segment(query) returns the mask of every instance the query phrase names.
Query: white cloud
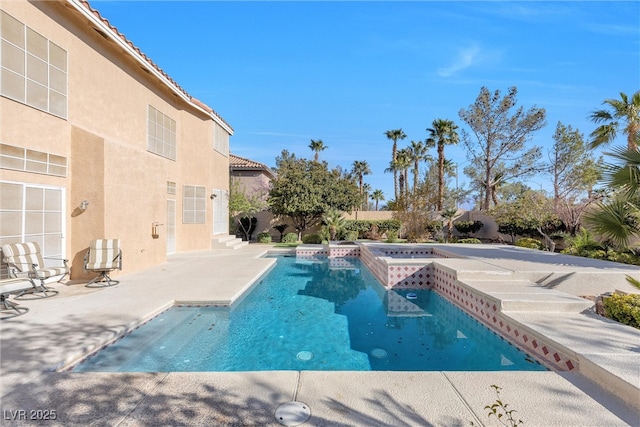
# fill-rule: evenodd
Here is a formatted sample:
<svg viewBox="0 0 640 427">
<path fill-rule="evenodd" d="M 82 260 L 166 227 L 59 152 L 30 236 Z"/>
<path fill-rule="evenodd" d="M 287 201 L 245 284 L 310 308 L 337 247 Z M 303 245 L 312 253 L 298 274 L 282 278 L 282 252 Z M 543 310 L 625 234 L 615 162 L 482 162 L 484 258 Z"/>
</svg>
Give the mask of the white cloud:
<svg viewBox="0 0 640 427">
<path fill-rule="evenodd" d="M 475 43 L 472 45 L 459 50 L 451 65 L 447 67 L 439 68 L 436 72 L 442 77 L 449 77 L 463 70 L 473 66 L 478 60 L 481 54 L 481 48 Z"/>
</svg>

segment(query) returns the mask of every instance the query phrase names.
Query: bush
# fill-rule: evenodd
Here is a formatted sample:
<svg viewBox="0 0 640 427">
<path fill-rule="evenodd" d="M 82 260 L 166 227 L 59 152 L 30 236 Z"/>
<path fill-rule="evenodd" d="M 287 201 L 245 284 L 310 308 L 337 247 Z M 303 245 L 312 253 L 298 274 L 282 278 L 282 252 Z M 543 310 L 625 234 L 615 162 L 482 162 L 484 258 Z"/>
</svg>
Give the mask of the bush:
<svg viewBox="0 0 640 427">
<path fill-rule="evenodd" d="M 609 297 L 604 299 L 603 303 L 608 317 L 621 323 L 640 329 L 640 295 L 636 294 L 630 294 L 626 295 L 620 294 L 614 294 Z"/>
<path fill-rule="evenodd" d="M 323 240 L 321 236 L 316 233 L 312 233 L 314 234 L 309 234 L 302 237 L 302 242 L 305 244 L 321 244 Z"/>
<path fill-rule="evenodd" d="M 271 243 L 272 241 L 272 239 L 270 233 L 266 232 L 262 232 L 258 234 L 257 238 L 257 242 L 260 243 Z"/>
<path fill-rule="evenodd" d="M 387 237 L 386 242 L 387 243 L 393 243 L 397 242 L 398 238 L 398 234 L 397 231 L 390 230 L 386 232 Z"/>
<path fill-rule="evenodd" d="M 475 221 L 458 221 L 453 224 L 456 230 L 460 233 L 466 235 L 470 235 L 468 234 L 474 235 L 484 226 L 483 222 L 477 220 Z"/>
<path fill-rule="evenodd" d="M 282 240 L 283 243 L 295 243 L 298 241 L 298 237 L 296 233 L 286 233 Z"/>
<path fill-rule="evenodd" d="M 348 231 L 344 233 L 344 240 L 353 241 L 357 240 L 359 235 L 360 234 L 356 231 Z"/>
<path fill-rule="evenodd" d="M 640 265 L 640 257 L 634 253 L 629 251 L 618 252 L 611 248 L 603 249 L 591 249 L 572 246 L 561 251 L 561 253 L 566 254 L 589 258 L 605 260 L 632 265 Z"/>
<path fill-rule="evenodd" d="M 475 238 L 463 238 L 465 239 L 460 239 L 455 243 L 477 244 L 481 244 L 482 243 L 479 239 Z"/>
<path fill-rule="evenodd" d="M 516 241 L 515 246 L 533 249 L 543 250 L 546 248 L 544 244 L 538 240 L 533 238 L 529 238 L 525 237 L 526 238 L 521 238 Z"/>
<path fill-rule="evenodd" d="M 375 239 L 380 235 L 389 230 L 399 231 L 402 225 L 400 221 L 392 219 L 390 220 L 345 220 L 343 228 L 345 232 L 349 232 L 354 231 L 358 233 L 357 239 L 363 237 Z M 348 239 L 351 240 L 357 240 L 355 239 Z"/>
</svg>

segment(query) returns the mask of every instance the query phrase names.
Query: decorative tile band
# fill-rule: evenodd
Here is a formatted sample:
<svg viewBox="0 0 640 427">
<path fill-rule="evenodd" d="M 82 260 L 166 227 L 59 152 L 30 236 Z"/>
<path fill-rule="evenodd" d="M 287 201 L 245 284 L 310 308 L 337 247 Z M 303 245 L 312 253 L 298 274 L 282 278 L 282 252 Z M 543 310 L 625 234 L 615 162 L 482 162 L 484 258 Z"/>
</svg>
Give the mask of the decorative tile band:
<svg viewBox="0 0 640 427">
<path fill-rule="evenodd" d="M 435 257 L 440 258 L 452 258 L 453 256 L 436 248 L 398 250 L 375 248 L 364 245 L 359 250 L 360 258 L 371 272 L 387 290 L 396 289 L 433 289 L 448 300 L 526 352 L 533 355 L 549 366 L 559 371 L 576 371 L 579 367 L 578 361 L 562 351 L 551 341 L 532 333 L 521 325 L 501 313 L 498 301 L 466 285 L 457 279 L 457 271 L 434 264 L 430 261 L 418 262 L 415 258 Z M 332 255 L 338 257 L 343 253 L 350 253 L 346 250 Z M 403 305 L 395 308 L 406 310 L 411 308 Z M 313 251 L 313 255 L 321 255 L 322 251 Z M 403 263 L 402 258 L 407 258 L 408 263 Z M 299 255 L 305 252 L 299 251 Z"/>
<path fill-rule="evenodd" d="M 435 290 L 447 299 L 519 347 L 555 369 L 561 371 L 570 371 L 577 370 L 579 365 L 577 360 L 564 353 L 553 344 L 537 334 L 533 334 L 521 325 L 505 316 L 499 309 L 499 302 L 466 286 L 456 278 L 455 272 L 437 266 L 434 273 L 435 279 Z"/>
</svg>

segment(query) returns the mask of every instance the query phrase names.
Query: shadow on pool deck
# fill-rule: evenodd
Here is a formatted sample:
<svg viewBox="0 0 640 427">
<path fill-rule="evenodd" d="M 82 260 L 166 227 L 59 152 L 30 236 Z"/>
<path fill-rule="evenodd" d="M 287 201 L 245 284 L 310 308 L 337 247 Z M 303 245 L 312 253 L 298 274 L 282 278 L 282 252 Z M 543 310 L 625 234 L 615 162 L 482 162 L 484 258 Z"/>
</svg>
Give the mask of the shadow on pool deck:
<svg viewBox="0 0 640 427">
<path fill-rule="evenodd" d="M 484 407 L 496 399 L 489 385 L 496 384 L 503 388 L 502 397 L 528 426 L 589 426 L 640 425 L 638 412 L 578 373 L 532 372 L 350 372 L 294 371 L 221 373 L 89 373 L 55 372 L 62 362 L 121 334 L 126 329 L 175 301 L 191 298 L 198 300 L 232 300 L 269 268 L 269 260 L 255 258 L 266 252 L 264 246 L 252 245 L 232 252 L 209 251 L 177 255 L 159 267 L 119 277 L 121 283 L 113 288 L 90 290 L 81 285 L 53 285 L 61 294 L 48 300 L 22 302 L 31 309 L 26 315 L 1 323 L 0 362 L 3 425 L 43 425 L 41 420 L 30 419 L 31 415 L 41 417 L 55 412 L 56 419 L 48 425 L 73 426 L 144 426 L 155 425 L 278 426 L 273 414 L 279 405 L 296 399 L 309 405 L 312 415 L 306 426 L 468 426 L 471 421 L 479 425 L 499 425 L 487 418 Z"/>
</svg>

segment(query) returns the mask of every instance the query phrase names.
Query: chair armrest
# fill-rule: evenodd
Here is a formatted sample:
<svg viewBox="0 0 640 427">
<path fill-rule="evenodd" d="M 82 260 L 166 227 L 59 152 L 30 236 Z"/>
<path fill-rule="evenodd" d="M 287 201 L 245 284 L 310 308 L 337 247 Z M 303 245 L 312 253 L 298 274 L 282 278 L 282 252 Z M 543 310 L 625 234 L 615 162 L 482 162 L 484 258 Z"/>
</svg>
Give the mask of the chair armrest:
<svg viewBox="0 0 640 427">
<path fill-rule="evenodd" d="M 9 267 L 19 271 L 19 267 L 17 266 L 27 266 L 28 268 L 28 270 L 35 270 L 40 265 L 33 263 L 27 263 L 11 262 L 10 265 L 12 267 Z"/>
<path fill-rule="evenodd" d="M 49 259 L 62 261 L 65 265 L 66 266 L 69 260 L 67 259 L 52 257 L 43 257 L 43 259 Z"/>
</svg>

